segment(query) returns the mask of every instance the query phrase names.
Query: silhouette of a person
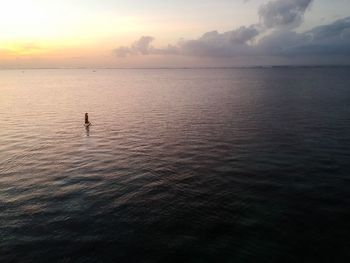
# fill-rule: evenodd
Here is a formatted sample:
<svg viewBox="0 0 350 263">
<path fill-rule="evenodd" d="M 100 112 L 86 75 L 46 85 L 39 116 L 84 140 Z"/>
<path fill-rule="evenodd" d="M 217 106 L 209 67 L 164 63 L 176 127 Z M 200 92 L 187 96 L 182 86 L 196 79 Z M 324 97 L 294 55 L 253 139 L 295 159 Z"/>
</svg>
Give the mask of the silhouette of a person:
<svg viewBox="0 0 350 263">
<path fill-rule="evenodd" d="M 85 124 L 89 124 L 88 115 L 88 113 L 85 113 Z"/>
</svg>

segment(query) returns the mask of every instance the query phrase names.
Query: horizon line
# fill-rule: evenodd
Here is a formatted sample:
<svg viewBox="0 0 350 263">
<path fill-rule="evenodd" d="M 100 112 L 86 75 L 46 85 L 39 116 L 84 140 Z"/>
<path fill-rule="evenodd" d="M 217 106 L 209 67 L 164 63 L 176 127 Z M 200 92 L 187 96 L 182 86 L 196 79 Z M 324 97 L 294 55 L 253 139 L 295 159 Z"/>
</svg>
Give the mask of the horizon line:
<svg viewBox="0 0 350 263">
<path fill-rule="evenodd" d="M 204 66 L 182 67 L 93 67 L 87 66 L 89 67 L 17 67 L 19 68 L 12 67 L 0 67 L 0 70 L 51 70 L 80 69 L 102 70 L 107 69 L 118 69 L 125 70 L 136 69 L 134 70 L 141 69 L 151 69 L 149 70 L 156 69 L 240 69 L 269 68 L 313 68 L 336 67 L 350 67 L 350 64 L 338 64 L 340 65 L 334 64 L 329 65 L 321 64 L 316 64 L 312 65 L 263 65 L 241 66 Z"/>
</svg>

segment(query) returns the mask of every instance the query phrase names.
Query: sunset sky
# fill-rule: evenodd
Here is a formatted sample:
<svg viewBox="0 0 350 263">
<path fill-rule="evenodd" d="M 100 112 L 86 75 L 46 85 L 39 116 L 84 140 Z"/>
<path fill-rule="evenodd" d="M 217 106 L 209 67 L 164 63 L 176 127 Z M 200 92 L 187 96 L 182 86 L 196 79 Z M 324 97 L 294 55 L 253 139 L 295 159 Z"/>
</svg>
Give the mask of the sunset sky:
<svg viewBox="0 0 350 263">
<path fill-rule="evenodd" d="M 143 67 L 216 66 L 302 64 L 350 64 L 350 0 L 330 0 L 216 0 L 131 0 L 127 1 L 107 0 L 1 0 L 0 19 L 0 68 L 33 67 Z"/>
</svg>

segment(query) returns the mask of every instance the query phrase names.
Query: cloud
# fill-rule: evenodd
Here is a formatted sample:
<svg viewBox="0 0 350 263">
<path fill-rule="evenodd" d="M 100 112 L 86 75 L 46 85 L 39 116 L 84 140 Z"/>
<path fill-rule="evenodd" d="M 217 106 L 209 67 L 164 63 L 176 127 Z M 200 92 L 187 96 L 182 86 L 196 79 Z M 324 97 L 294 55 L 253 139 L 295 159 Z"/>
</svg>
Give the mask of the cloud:
<svg viewBox="0 0 350 263">
<path fill-rule="evenodd" d="M 349 17 L 342 19 L 338 20 L 331 24 L 322 26 L 319 26 L 305 33 L 311 36 L 315 40 L 334 40 L 334 38 L 338 39 L 339 38 L 345 40 L 350 38 L 350 17 Z"/>
<path fill-rule="evenodd" d="M 114 53 L 119 57 L 125 57 L 130 54 L 132 54 L 131 49 L 128 47 L 122 46 L 118 48 L 113 50 Z"/>
<path fill-rule="evenodd" d="M 151 43 L 154 39 L 153 37 L 149 36 L 142 36 L 140 39 L 132 44 L 131 47 L 124 47 L 126 46 L 118 47 L 120 48 L 114 50 L 117 56 L 122 57 L 124 57 L 128 55 L 137 54 L 148 55 L 153 48 L 151 45 Z"/>
<path fill-rule="evenodd" d="M 303 34 L 305 39 L 308 39 L 304 42 L 301 42 L 298 46 L 294 47 L 295 53 L 302 54 L 315 54 L 320 55 L 325 54 L 350 55 L 350 17 L 343 19 L 341 19 L 331 24 L 317 27 Z"/>
<path fill-rule="evenodd" d="M 224 56 L 231 55 L 235 53 L 248 53 L 250 48 L 249 42 L 253 40 L 259 33 L 255 26 L 245 27 L 244 26 L 234 30 L 222 33 L 215 31 L 204 33 L 199 39 L 193 40 L 181 40 L 175 45 L 169 45 L 164 48 L 156 48 L 151 45 L 155 37 L 150 36 L 143 36 L 129 47 L 122 46 L 114 50 L 114 53 L 119 57 L 125 57 L 129 55 L 190 55 L 205 56 L 209 54 L 212 56 Z"/>
<path fill-rule="evenodd" d="M 144 55 L 147 55 L 149 52 L 151 42 L 155 39 L 154 38 L 150 36 L 144 36 L 140 38 L 139 41 L 135 42 L 132 47 L 132 49 L 138 52 L 139 52 Z"/>
<path fill-rule="evenodd" d="M 275 1 L 270 1 L 260 7 L 258 12 L 262 26 L 268 29 L 272 28 L 289 27 L 294 27 L 298 26 L 302 23 L 305 11 L 311 4 L 312 0 L 273 0 Z"/>
<path fill-rule="evenodd" d="M 142 36 L 139 40 L 135 42 L 129 47 L 122 46 L 114 50 L 114 53 L 119 57 L 125 57 L 129 55 L 151 55 L 149 54 L 164 55 L 177 54 L 178 52 L 178 47 L 172 45 L 168 45 L 166 48 L 158 49 L 154 47 L 151 45 L 154 40 L 154 37 L 150 36 Z"/>
<path fill-rule="evenodd" d="M 208 56 L 206 55 L 215 56 L 231 56 L 237 54 L 247 54 L 251 52 L 251 47 L 250 42 L 254 40 L 256 36 L 260 35 L 258 30 L 254 27 L 256 26 L 245 27 L 244 26 L 234 30 L 222 33 L 216 31 L 208 32 L 202 35 L 199 39 L 193 40 L 184 41 L 184 40 L 179 43 L 179 49 L 181 54 L 187 55 Z"/>
<path fill-rule="evenodd" d="M 343 56 L 350 59 L 350 17 L 338 20 L 330 24 L 316 27 L 308 31 L 299 33 L 292 30 L 301 23 L 305 12 L 313 0 L 274 0 L 265 4 L 259 9 L 259 13 L 261 20 L 260 24 L 248 26 L 242 26 L 234 30 L 221 33 L 217 31 L 211 31 L 204 34 L 197 39 L 181 40 L 177 43 L 163 48 L 155 48 L 152 44 L 154 37 L 148 36 L 144 36 L 128 47 L 120 47 L 114 50 L 119 57 L 124 57 L 130 55 L 177 55 L 197 57 L 223 58 L 238 57 L 264 57 L 269 56 L 289 58 L 296 57 L 302 58 L 314 56 L 322 57 L 331 56 Z"/>
<path fill-rule="evenodd" d="M 308 56 L 315 55 L 319 56 L 336 55 L 350 56 L 350 17 L 333 22 L 333 23 L 326 25 L 316 27 L 306 32 L 298 33 L 291 31 L 277 31 L 272 34 L 268 35 L 261 39 L 256 47 L 260 53 L 269 55 L 290 56 Z"/>
</svg>

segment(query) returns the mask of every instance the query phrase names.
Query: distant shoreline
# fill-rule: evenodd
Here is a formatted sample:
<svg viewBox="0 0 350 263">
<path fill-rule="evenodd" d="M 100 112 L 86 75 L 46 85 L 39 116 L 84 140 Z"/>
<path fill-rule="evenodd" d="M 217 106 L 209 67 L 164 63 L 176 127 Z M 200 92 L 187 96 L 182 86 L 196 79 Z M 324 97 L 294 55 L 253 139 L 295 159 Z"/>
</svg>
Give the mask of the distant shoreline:
<svg viewBox="0 0 350 263">
<path fill-rule="evenodd" d="M 346 68 L 350 67 L 350 65 L 268 65 L 264 66 L 232 66 L 212 67 L 208 66 L 190 67 L 60 67 L 26 68 L 0 68 L 0 70 L 114 70 L 112 69 L 121 70 L 141 70 L 139 69 L 146 70 L 172 70 L 179 69 L 183 70 L 200 69 L 258 69 L 281 68 Z"/>
</svg>

